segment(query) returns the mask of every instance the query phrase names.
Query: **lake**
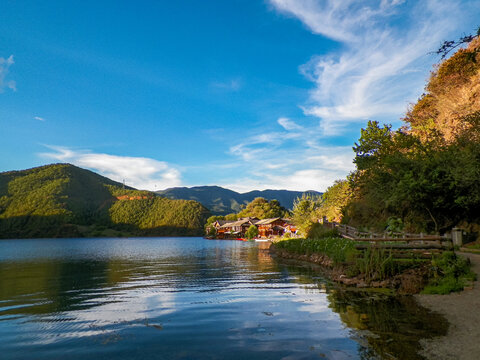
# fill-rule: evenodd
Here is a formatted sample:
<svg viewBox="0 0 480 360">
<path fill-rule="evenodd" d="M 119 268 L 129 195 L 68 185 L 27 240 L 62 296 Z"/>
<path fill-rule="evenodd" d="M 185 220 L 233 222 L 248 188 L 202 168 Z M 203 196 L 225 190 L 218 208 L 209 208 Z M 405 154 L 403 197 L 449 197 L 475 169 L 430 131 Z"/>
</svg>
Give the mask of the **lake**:
<svg viewBox="0 0 480 360">
<path fill-rule="evenodd" d="M 447 327 L 445 320 L 417 305 L 412 297 L 393 297 L 371 292 L 348 291 L 329 283 L 316 266 L 306 264 L 300 265 L 274 259 L 250 242 L 207 240 L 200 238 L 138 238 L 102 239 L 48 239 L 0 241 L 0 350 L 2 359 L 286 359 L 418 359 L 418 340 L 425 337 L 445 334 Z"/>
</svg>

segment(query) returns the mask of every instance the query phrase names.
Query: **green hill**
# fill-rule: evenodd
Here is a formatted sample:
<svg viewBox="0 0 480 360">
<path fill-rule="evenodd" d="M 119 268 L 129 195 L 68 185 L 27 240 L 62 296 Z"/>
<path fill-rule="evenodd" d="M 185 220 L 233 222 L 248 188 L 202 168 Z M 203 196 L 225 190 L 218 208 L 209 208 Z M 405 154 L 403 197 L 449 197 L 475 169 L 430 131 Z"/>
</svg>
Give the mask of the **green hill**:
<svg viewBox="0 0 480 360">
<path fill-rule="evenodd" d="M 241 211 L 243 206 L 245 206 L 256 198 L 261 197 L 267 200 L 278 200 L 282 206 L 288 209 L 292 209 L 294 200 L 302 196 L 303 192 L 298 191 L 278 190 L 273 190 L 253 191 L 245 193 L 240 193 L 217 186 L 199 186 L 197 187 L 177 187 L 159 191 L 156 193 L 171 199 L 177 199 L 194 200 L 199 202 L 209 209 L 214 215 L 225 215 Z M 314 191 L 310 191 L 307 193 L 321 194 Z"/>
<path fill-rule="evenodd" d="M 100 236 L 122 236 L 189 235 L 200 235 L 209 211 L 196 201 L 173 200 L 161 197 L 152 192 L 135 190 L 90 171 L 67 164 L 55 164 L 25 170 L 0 173 L 0 238 L 55 237 Z"/>
</svg>

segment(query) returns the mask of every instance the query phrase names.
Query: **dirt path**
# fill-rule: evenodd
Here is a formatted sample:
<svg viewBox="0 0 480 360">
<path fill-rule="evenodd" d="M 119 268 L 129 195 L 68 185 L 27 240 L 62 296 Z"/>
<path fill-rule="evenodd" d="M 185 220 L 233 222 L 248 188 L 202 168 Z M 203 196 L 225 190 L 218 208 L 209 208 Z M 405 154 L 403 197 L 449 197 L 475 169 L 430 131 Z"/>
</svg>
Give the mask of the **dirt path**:
<svg viewBox="0 0 480 360">
<path fill-rule="evenodd" d="M 480 279 L 480 254 L 474 254 L 462 253 L 460 254 L 471 259 L 473 271 L 477 273 L 477 279 L 472 290 L 464 290 L 463 292 L 446 295 L 416 295 L 416 298 L 421 305 L 441 314 L 449 321 L 450 325 L 448 332 L 446 336 L 422 341 L 423 351 L 420 353 L 428 359 L 434 359 L 438 360 L 447 359 L 476 360 L 480 359 Z"/>
</svg>

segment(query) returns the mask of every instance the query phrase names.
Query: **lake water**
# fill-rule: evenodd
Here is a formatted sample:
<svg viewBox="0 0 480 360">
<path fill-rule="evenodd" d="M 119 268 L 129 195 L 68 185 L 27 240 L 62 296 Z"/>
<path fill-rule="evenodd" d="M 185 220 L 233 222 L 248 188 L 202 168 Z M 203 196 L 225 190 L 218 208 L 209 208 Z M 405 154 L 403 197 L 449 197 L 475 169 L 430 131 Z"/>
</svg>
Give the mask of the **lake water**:
<svg viewBox="0 0 480 360">
<path fill-rule="evenodd" d="M 446 321 L 418 306 L 412 298 L 396 298 L 368 293 L 346 291 L 329 285 L 317 268 L 309 265 L 299 266 L 275 260 L 268 253 L 257 249 L 255 243 L 205 240 L 201 238 L 132 238 L 128 239 L 52 239 L 0 241 L 0 359 L 249 359 L 416 359 L 419 338 L 446 333 Z"/>
</svg>

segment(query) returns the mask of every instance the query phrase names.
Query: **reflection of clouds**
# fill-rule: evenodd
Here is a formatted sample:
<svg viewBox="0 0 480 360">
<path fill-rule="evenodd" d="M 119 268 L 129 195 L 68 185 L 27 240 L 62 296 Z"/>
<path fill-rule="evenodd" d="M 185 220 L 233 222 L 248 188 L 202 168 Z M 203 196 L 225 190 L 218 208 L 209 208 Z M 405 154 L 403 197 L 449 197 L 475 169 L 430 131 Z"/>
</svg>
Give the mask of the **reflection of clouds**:
<svg viewBox="0 0 480 360">
<path fill-rule="evenodd" d="M 256 294 L 257 300 L 252 302 L 244 312 L 244 320 L 240 319 L 228 331 L 228 339 L 233 346 L 242 349 L 246 347 L 254 347 L 256 352 L 270 352 L 291 353 L 278 358 L 287 359 L 294 359 L 305 358 L 305 348 L 314 348 L 310 354 L 314 358 L 318 353 L 328 354 L 328 358 L 339 359 L 346 355 L 349 359 L 357 356 L 356 344 L 350 342 L 349 331 L 342 322 L 339 315 L 330 308 L 325 288 L 312 283 L 301 284 L 303 278 L 294 276 L 284 279 L 290 282 L 283 282 L 262 287 L 262 296 Z M 347 351 L 336 351 L 337 346 L 344 346 Z M 249 293 L 243 293 L 244 298 L 248 297 Z"/>
<path fill-rule="evenodd" d="M 153 287 L 149 289 L 143 287 L 140 289 L 114 292 L 107 297 L 90 299 L 80 304 L 86 306 L 98 303 L 99 305 L 86 309 L 74 310 L 56 314 L 50 317 L 44 317 L 40 322 L 30 323 L 41 326 L 40 331 L 35 331 L 37 338 L 28 340 L 28 344 L 39 345 L 45 345 L 68 339 L 105 335 L 111 335 L 130 326 L 147 326 L 152 318 L 174 313 L 176 309 L 175 294 L 174 289 L 162 287 L 161 292 L 155 292 L 159 289 Z M 135 283 L 129 283 L 129 286 L 135 286 Z"/>
</svg>

